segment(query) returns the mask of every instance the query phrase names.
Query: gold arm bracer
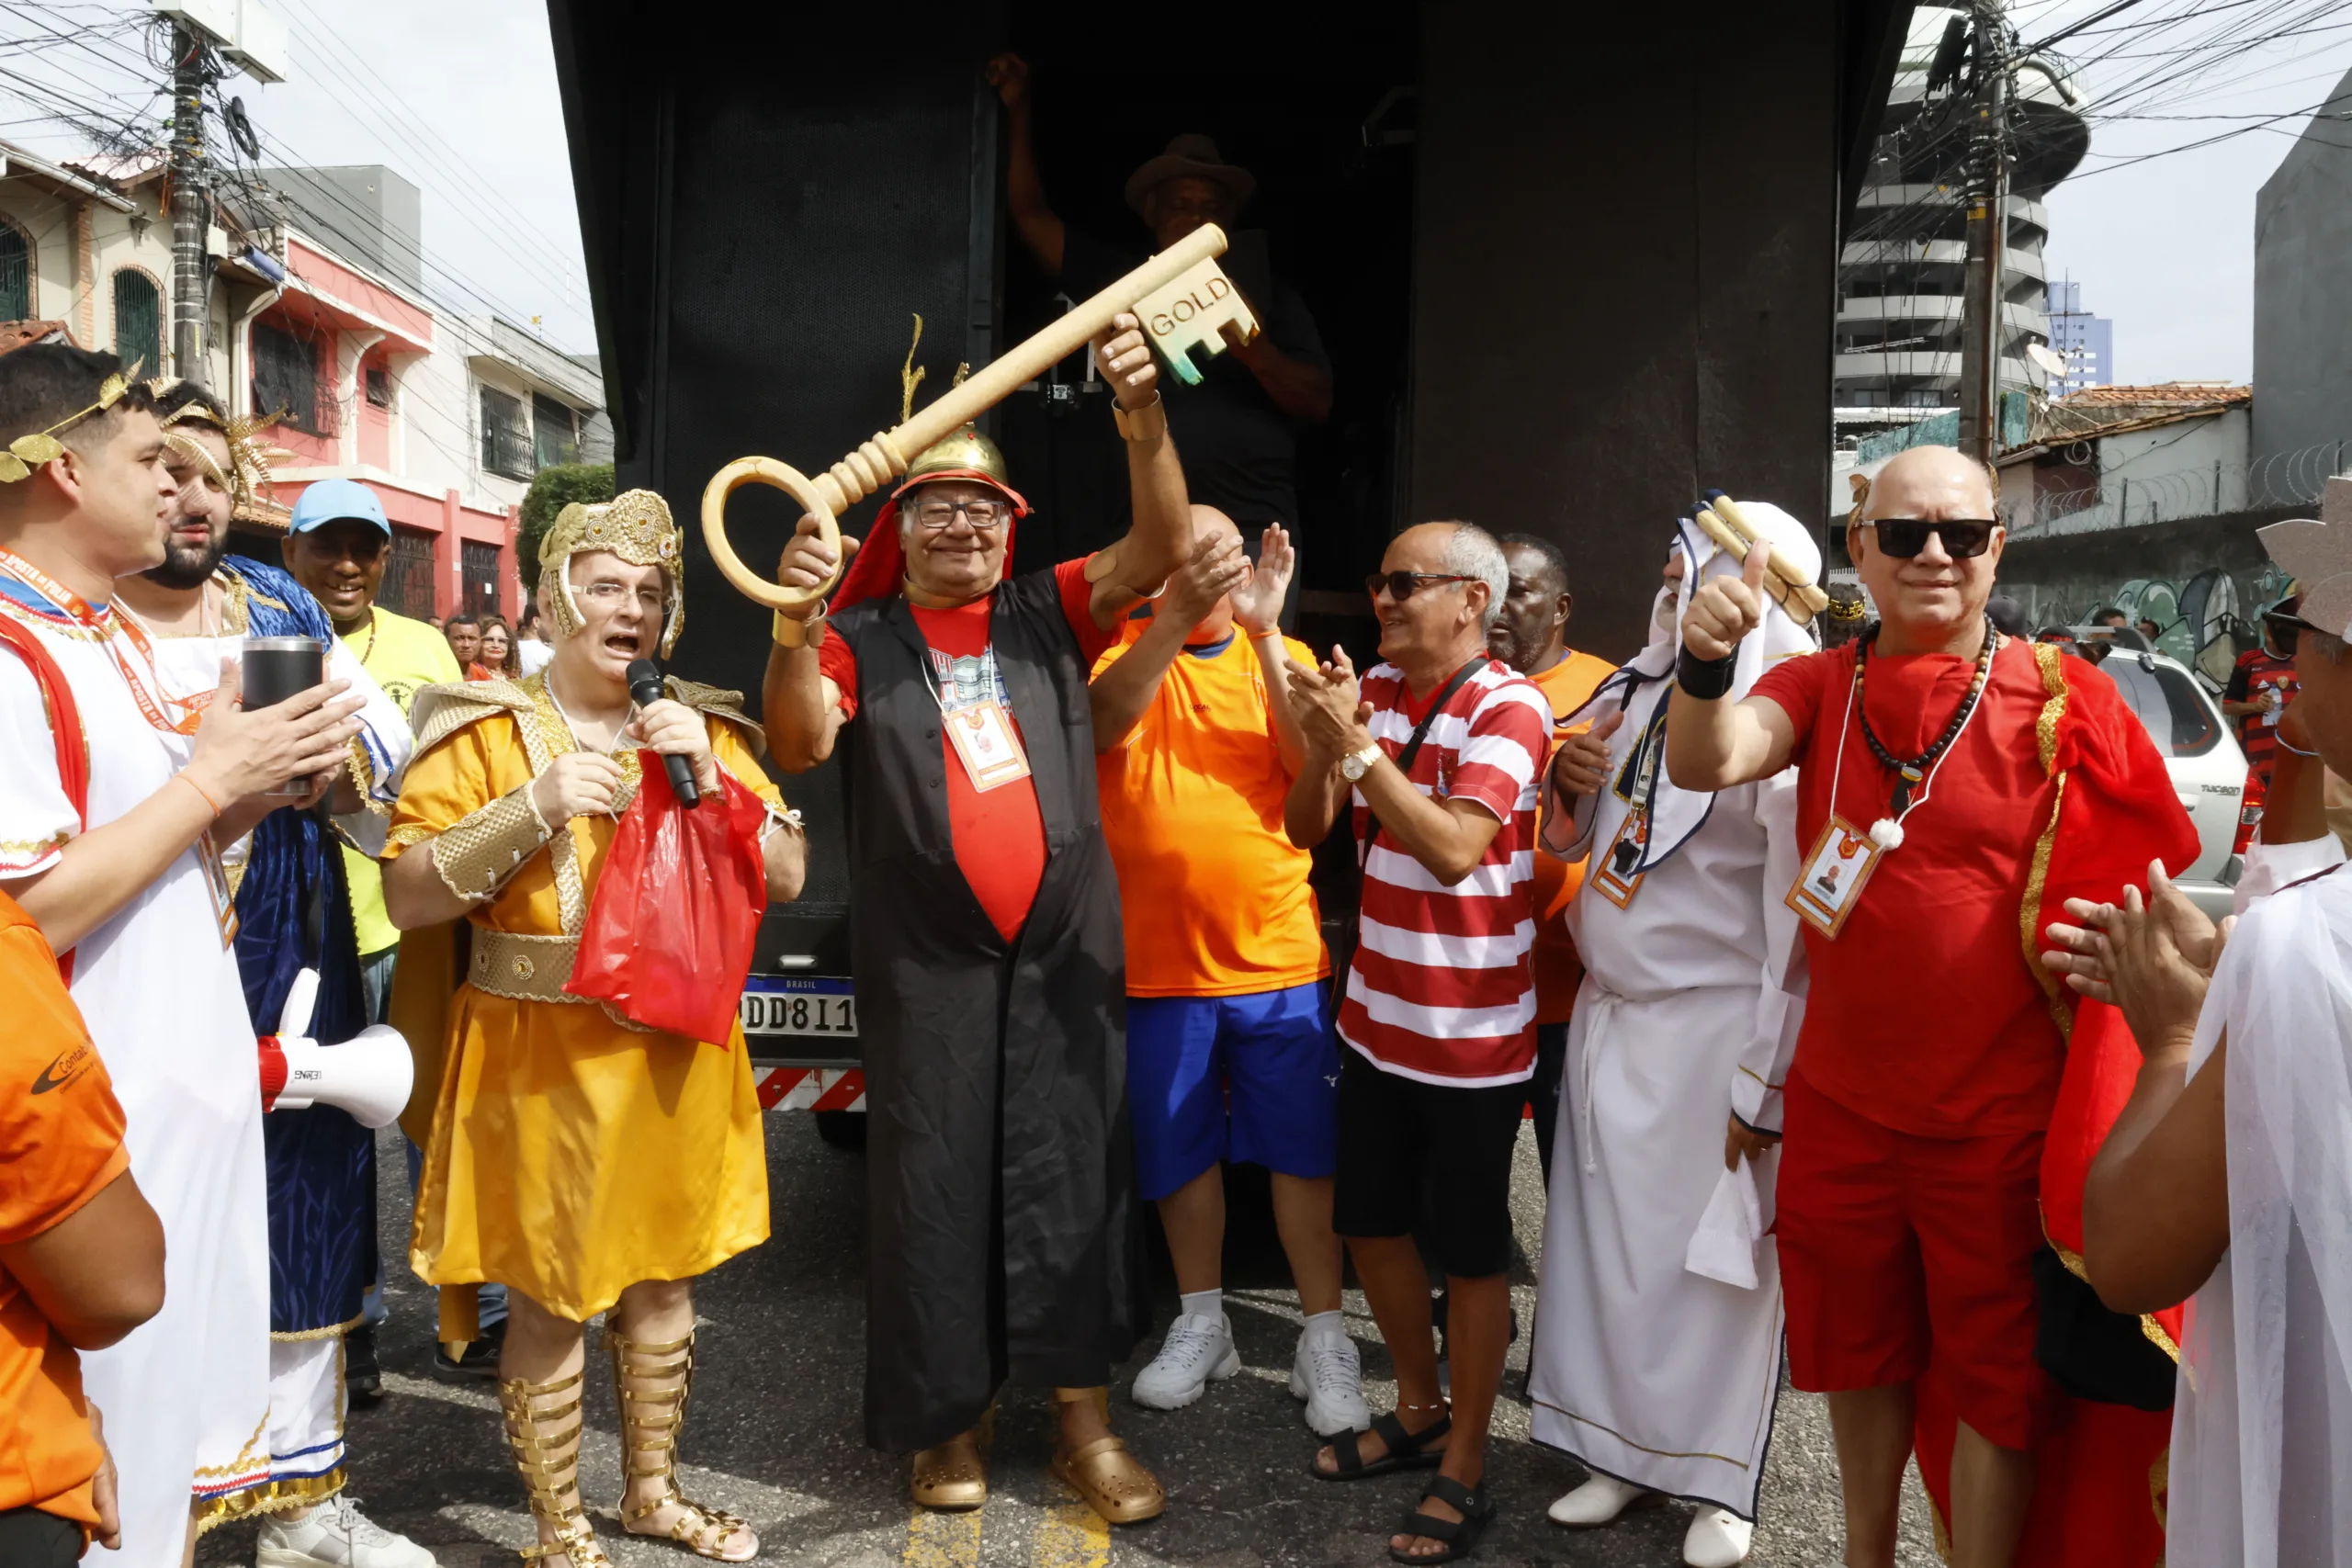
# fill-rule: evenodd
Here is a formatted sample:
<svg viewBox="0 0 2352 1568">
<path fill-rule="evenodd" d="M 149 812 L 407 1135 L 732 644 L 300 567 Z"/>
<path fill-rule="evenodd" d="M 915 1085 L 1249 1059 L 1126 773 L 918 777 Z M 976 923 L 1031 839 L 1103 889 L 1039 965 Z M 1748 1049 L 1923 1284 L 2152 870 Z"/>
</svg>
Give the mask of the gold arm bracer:
<svg viewBox="0 0 2352 1568">
<path fill-rule="evenodd" d="M 471 905 L 492 897 L 554 835 L 529 798 L 530 785 L 526 784 L 461 819 L 433 839 L 431 851 L 435 872 L 452 893 Z"/>
</svg>

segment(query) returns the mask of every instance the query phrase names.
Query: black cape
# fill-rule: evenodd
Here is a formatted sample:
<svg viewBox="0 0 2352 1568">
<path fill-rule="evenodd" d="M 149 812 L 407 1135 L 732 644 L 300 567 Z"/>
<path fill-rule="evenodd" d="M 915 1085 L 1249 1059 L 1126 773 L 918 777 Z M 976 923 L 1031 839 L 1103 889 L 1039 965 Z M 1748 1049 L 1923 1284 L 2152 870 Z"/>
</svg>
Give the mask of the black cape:
<svg viewBox="0 0 2352 1568">
<path fill-rule="evenodd" d="M 867 1088 L 869 1209 L 866 1419 L 868 1442 L 891 1452 L 927 1449 L 975 1426 L 1006 1378 L 1061 1387 L 1099 1386 L 1132 1348 L 1144 1323 L 1138 1223 L 1125 1093 L 1124 946 L 1116 880 L 1099 819 L 1086 666 L 1050 571 L 1002 583 L 991 606 L 990 640 L 1028 755 L 1048 854 L 1028 921 L 1009 949 L 979 905 L 956 861 L 946 804 L 944 746 L 926 644 L 903 597 L 865 602 L 831 619 L 856 659 L 857 713 L 846 728 L 845 781 L 852 884 L 852 957 Z"/>
</svg>

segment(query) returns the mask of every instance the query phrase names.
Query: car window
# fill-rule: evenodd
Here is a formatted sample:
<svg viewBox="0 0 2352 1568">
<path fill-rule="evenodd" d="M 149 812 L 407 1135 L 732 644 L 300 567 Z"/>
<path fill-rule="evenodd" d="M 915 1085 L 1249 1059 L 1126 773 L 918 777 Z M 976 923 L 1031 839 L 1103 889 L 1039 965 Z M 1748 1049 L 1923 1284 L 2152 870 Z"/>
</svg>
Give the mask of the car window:
<svg viewBox="0 0 2352 1568">
<path fill-rule="evenodd" d="M 2102 672 L 2110 675 L 2122 695 L 2144 724 L 2159 750 L 2168 757 L 2195 757 L 2212 750 L 2222 736 L 2220 723 L 2191 679 L 2179 671 L 2163 665 L 2143 669 L 2137 659 L 2125 655 L 2102 660 Z"/>
</svg>

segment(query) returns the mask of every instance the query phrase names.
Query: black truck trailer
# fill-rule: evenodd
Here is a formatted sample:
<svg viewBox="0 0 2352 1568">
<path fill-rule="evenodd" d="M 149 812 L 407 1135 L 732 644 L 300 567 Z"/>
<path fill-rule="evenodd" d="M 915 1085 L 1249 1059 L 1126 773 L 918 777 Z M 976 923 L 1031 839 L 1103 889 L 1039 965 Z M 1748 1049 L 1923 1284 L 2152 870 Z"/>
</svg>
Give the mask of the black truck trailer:
<svg viewBox="0 0 2352 1568">
<path fill-rule="evenodd" d="M 1072 229 L 1142 248 L 1121 182 L 1179 132 L 1205 131 L 1260 183 L 1240 221 L 1312 309 L 1334 367 L 1333 417 L 1302 438 L 1299 463 L 1300 636 L 1365 653 L 1375 632 L 1360 585 L 1398 526 L 1439 516 L 1555 538 L 1572 563 L 1577 646 L 1620 659 L 1639 646 L 1668 523 L 1707 485 L 1826 516 L 1836 270 L 1843 222 L 1864 173 L 1909 17 L 1910 0 L 1690 0 L 1661 8 L 1437 0 L 1244 8 L 1018 0 L 682 10 L 645 0 L 549 0 L 550 20 L 621 484 L 658 490 L 684 519 L 724 462 L 759 453 L 814 473 L 898 418 L 911 315 L 922 315 L 928 390 L 1032 332 L 1062 305 L 1009 231 L 1003 112 L 984 65 L 1008 49 L 1033 66 L 1038 160 L 1051 202 Z M 831 767 L 786 784 L 811 821 L 811 875 L 801 901 L 770 913 L 742 1010 L 769 1105 L 862 1109 L 847 947 L 841 804 Z M 1014 570 L 1030 570 L 1106 543 L 1124 528 L 1123 458 L 1080 355 L 998 408 L 989 424 L 1035 512 L 1018 530 Z M 698 547 L 686 568 L 694 611 L 682 671 L 756 695 L 769 645 L 768 614 L 730 589 Z M 729 512 L 736 547 L 755 565 L 773 561 L 794 520 L 786 497 L 753 488 Z M 834 1114 L 827 1135 L 853 1139 L 859 1124 Z M 842 521 L 861 533 L 872 502 Z"/>
</svg>

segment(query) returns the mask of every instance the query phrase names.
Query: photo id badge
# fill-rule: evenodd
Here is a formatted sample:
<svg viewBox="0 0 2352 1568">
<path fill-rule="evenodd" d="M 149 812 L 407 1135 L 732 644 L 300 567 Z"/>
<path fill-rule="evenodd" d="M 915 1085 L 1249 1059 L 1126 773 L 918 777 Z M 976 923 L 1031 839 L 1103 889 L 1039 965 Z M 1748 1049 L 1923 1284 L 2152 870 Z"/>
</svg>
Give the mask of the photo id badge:
<svg viewBox="0 0 2352 1568">
<path fill-rule="evenodd" d="M 1628 811 L 1606 852 L 1593 863 L 1589 876 L 1600 895 L 1621 909 L 1628 907 L 1646 872 L 1636 869 L 1648 844 L 1647 812 L 1637 807 Z"/>
<path fill-rule="evenodd" d="M 1786 897 L 1786 904 L 1816 931 L 1834 940 L 1857 902 L 1882 851 L 1866 831 L 1833 814 L 1818 840 L 1805 859 L 1798 879 Z"/>
<path fill-rule="evenodd" d="M 944 716 L 949 737 L 971 780 L 976 793 L 983 793 L 1029 776 L 1031 771 L 1021 743 L 1003 708 L 992 699 L 949 711 Z"/>
</svg>

